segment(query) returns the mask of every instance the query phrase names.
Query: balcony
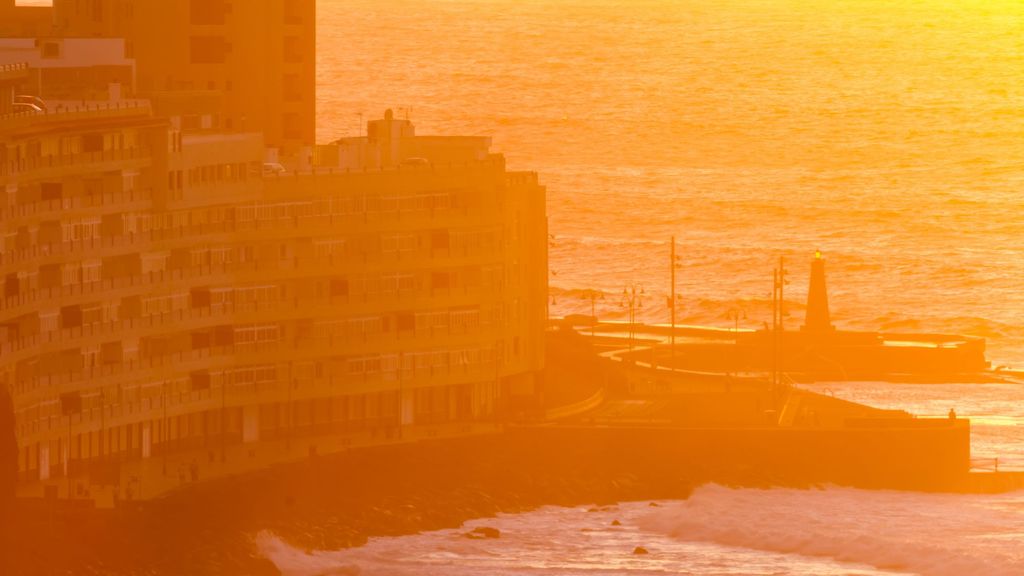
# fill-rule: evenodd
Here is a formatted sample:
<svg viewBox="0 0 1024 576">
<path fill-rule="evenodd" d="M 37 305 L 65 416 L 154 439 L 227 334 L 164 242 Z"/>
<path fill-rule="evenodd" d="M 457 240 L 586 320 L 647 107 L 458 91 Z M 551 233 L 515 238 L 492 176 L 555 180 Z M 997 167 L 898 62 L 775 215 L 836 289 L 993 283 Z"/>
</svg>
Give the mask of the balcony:
<svg viewBox="0 0 1024 576">
<path fill-rule="evenodd" d="M 56 123 L 68 123 L 115 119 L 152 118 L 152 108 L 149 100 L 122 100 L 120 101 L 83 102 L 60 101 L 49 101 L 47 110 L 35 111 L 18 111 L 0 115 L 0 132 L 31 128 L 40 125 Z"/>
<path fill-rule="evenodd" d="M 147 160 L 151 157 L 150 150 L 145 147 L 117 150 L 107 150 L 88 153 L 61 155 L 51 155 L 32 158 L 26 158 L 0 163 L 0 177 L 34 171 L 49 170 L 63 170 L 69 168 L 81 173 L 106 171 L 117 166 L 103 166 L 109 164 L 121 164 L 134 161 L 139 162 Z"/>
</svg>

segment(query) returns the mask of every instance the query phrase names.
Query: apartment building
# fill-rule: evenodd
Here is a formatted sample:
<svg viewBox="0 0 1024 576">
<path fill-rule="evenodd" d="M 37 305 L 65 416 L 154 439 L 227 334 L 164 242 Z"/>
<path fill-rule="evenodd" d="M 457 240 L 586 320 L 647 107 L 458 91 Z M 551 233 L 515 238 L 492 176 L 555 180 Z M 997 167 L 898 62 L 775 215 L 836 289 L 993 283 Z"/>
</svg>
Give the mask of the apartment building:
<svg viewBox="0 0 1024 576">
<path fill-rule="evenodd" d="M 418 137 L 411 122 L 386 115 L 368 124 L 367 136 L 318 147 L 319 167 L 268 173 L 263 166 L 276 129 L 224 121 L 233 96 L 227 89 L 197 90 L 186 84 L 153 91 L 144 88 L 144 61 L 109 51 L 114 38 L 55 36 L 32 46 L 7 38 L 21 61 L 0 65 L 0 271 L 0 384 L 13 399 L 19 493 L 32 497 L 54 490 L 61 496 L 86 497 L 115 486 L 126 497 L 135 465 L 179 455 L 224 462 L 235 447 L 260 447 L 282 441 L 315 448 L 325 439 L 369 432 L 395 440 L 414 429 L 454 423 L 495 422 L 536 395 L 544 348 L 547 234 L 544 191 L 535 174 L 510 172 L 487 138 Z M 54 58 L 37 57 L 48 42 L 89 47 L 105 64 L 78 62 L 58 49 Z M 224 2 L 226 20 L 247 4 Z M 46 70 L 77 66 L 81 75 Z M 97 2 L 109 11 L 120 2 Z"/>
<path fill-rule="evenodd" d="M 213 113 L 212 122 L 220 129 L 263 133 L 269 160 L 282 162 L 291 167 L 308 168 L 315 139 L 316 0 L 184 0 L 176 1 L 128 0 L 53 0 L 53 7 L 15 6 L 14 0 L 0 0 L 0 35 L 47 41 L 51 56 L 82 53 L 79 47 L 69 46 L 64 49 L 56 39 L 122 39 L 125 57 L 137 62 L 137 96 L 151 98 L 167 92 L 216 92 L 221 106 Z"/>
</svg>

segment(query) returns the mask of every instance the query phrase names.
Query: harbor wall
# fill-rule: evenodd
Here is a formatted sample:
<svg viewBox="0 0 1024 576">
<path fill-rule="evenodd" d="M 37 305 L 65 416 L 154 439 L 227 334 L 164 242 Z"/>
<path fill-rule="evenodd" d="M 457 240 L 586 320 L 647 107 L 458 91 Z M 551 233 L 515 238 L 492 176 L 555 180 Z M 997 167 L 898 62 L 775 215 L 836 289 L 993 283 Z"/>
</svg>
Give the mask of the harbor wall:
<svg viewBox="0 0 1024 576">
<path fill-rule="evenodd" d="M 544 450 L 573 454 L 573 458 L 612 463 L 624 470 L 651 470 L 668 474 L 686 471 L 696 479 L 757 484 L 805 485 L 827 483 L 857 487 L 935 491 L 959 489 L 970 468 L 970 425 L 968 420 L 916 420 L 858 419 L 841 428 L 712 428 L 700 429 L 645 427 L 544 426 L 519 428 L 510 432 L 524 444 L 543 446 Z"/>
</svg>

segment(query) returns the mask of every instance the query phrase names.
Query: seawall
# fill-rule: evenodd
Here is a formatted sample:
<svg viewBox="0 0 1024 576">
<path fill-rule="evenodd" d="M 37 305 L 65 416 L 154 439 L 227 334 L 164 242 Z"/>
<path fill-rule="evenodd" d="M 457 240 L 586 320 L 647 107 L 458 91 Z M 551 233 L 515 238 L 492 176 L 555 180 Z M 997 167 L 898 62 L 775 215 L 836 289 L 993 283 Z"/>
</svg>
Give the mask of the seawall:
<svg viewBox="0 0 1024 576">
<path fill-rule="evenodd" d="M 968 420 L 860 419 L 851 421 L 843 428 L 695 428 L 627 426 L 546 426 L 515 429 L 509 433 L 524 445 L 543 445 L 548 450 L 570 453 L 581 460 L 615 462 L 624 469 L 656 470 L 668 476 L 680 470 L 690 471 L 701 480 L 750 484 L 800 486 L 828 483 L 862 488 L 931 491 L 959 491 L 970 468 L 970 426 Z"/>
<path fill-rule="evenodd" d="M 575 505 L 633 500 L 686 498 L 694 487 L 707 482 L 748 487 L 810 487 L 824 482 L 876 488 L 955 489 L 953 467 L 959 467 L 959 456 L 936 460 L 929 457 L 965 444 L 967 425 L 913 432 L 881 429 L 803 434 L 792 430 L 680 429 L 651 427 L 517 426 L 498 434 L 356 449 L 239 477 L 201 483 L 158 500 L 119 510 L 24 509 L 16 518 L 6 542 L 12 574 L 276 574 L 276 569 L 258 556 L 251 538 L 266 529 L 305 549 L 335 549 L 362 544 L 368 537 L 458 526 L 468 519 L 529 510 L 544 505 Z"/>
</svg>

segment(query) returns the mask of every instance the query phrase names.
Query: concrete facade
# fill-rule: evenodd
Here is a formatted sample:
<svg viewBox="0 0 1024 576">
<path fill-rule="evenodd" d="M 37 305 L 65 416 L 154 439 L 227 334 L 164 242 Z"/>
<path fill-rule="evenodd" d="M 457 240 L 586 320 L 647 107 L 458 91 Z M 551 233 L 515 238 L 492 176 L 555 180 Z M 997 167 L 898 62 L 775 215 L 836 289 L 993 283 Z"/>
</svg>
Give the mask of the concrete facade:
<svg viewBox="0 0 1024 576">
<path fill-rule="evenodd" d="M 123 57 L 138 62 L 137 85 L 139 96 L 151 98 L 165 92 L 206 91 L 218 94 L 221 105 L 214 113 L 215 126 L 221 129 L 263 133 L 270 158 L 308 168 L 315 140 L 316 0 L 184 0 L 171 2 L 142 0 L 54 0 L 52 7 L 16 7 L 13 0 L 0 2 L 0 36 L 39 39 L 44 45 L 59 44 L 66 39 L 123 39 Z M 78 48 L 66 52 L 82 53 Z"/>
<path fill-rule="evenodd" d="M 360 152 L 374 163 L 309 167 L 295 161 L 284 174 L 268 173 L 265 158 L 312 144 L 313 84 L 293 102 L 281 87 L 293 70 L 304 87 L 313 70 L 313 1 L 251 3 L 107 1 L 54 3 L 54 28 L 97 48 L 112 45 L 107 36 L 127 30 L 124 60 L 143 99 L 114 98 L 100 91 L 80 92 L 77 100 L 47 100 L 39 111 L 10 102 L 15 95 L 31 94 L 39 68 L 22 63 L 0 67 L 0 278 L 0 383 L 13 397 L 19 494 L 95 498 L 100 491 L 140 495 L 137 484 L 148 462 L 167 462 L 193 458 L 225 472 L 246 469 L 228 459 L 284 442 L 283 454 L 293 455 L 291 444 L 372 433 L 392 441 L 433 429 L 493 424 L 534 393 L 544 354 L 547 231 L 544 190 L 534 173 L 509 172 L 486 138 L 419 137 L 406 121 L 398 147 L 371 128 Z M 220 37 L 233 46 L 223 62 L 192 62 L 196 38 Z M 280 120 L 298 114 L 301 130 L 291 133 Z M 258 60 L 269 51 L 284 62 L 276 68 Z M 74 90 L 71 83 L 47 82 L 47 89 Z M 134 27 L 158 32 L 148 39 L 133 34 Z M 268 70 L 263 78 L 249 78 L 256 64 Z M 283 47 L 301 35 L 296 56 Z M 369 126 L 393 126 L 392 115 Z"/>
</svg>

